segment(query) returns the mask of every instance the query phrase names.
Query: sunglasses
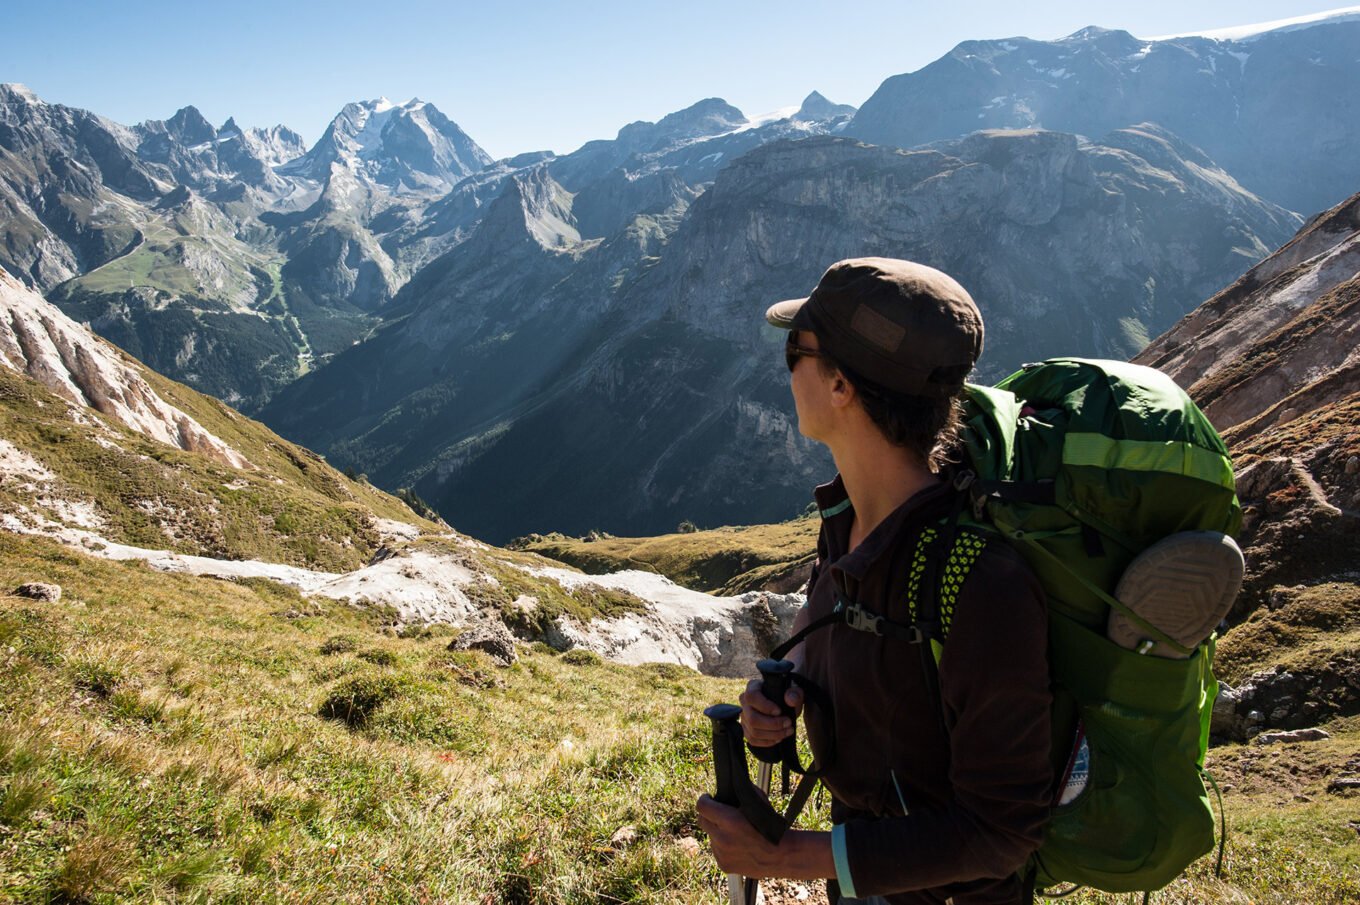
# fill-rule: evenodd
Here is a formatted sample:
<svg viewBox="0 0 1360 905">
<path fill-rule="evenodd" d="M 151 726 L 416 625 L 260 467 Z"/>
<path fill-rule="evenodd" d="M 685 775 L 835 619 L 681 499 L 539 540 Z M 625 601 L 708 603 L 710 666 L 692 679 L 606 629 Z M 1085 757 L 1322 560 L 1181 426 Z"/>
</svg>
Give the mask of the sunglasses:
<svg viewBox="0 0 1360 905">
<path fill-rule="evenodd" d="M 819 358 L 827 357 L 823 351 L 797 345 L 793 340 L 791 333 L 785 345 L 785 358 L 788 369 L 792 373 L 800 357 Z"/>
</svg>

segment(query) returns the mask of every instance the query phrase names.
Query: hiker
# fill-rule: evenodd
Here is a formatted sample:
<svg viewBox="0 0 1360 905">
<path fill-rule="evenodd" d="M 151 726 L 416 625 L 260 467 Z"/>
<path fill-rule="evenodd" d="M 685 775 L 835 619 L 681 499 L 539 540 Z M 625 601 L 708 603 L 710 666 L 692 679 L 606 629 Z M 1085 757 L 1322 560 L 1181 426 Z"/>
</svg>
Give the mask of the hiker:
<svg viewBox="0 0 1360 905">
<path fill-rule="evenodd" d="M 1004 543 L 970 535 L 961 548 L 972 561 L 952 603 L 950 637 L 936 668 L 929 645 L 840 623 L 810 634 L 787 658 L 829 698 L 831 707 L 809 705 L 803 713 L 810 743 L 832 801 L 833 832 L 791 830 L 773 846 L 736 810 L 705 796 L 698 801 L 698 816 L 723 871 L 751 877 L 826 879 L 830 902 L 1008 905 L 1032 902 L 1032 892 L 1018 872 L 1040 843 L 1053 796 L 1046 614 L 1042 589 L 1026 563 Z M 922 582 L 918 544 L 924 529 L 941 526 L 958 496 L 949 483 L 952 447 L 957 442 L 959 394 L 983 346 L 983 322 L 971 297 L 955 280 L 938 270 L 898 259 L 861 258 L 838 262 L 829 268 L 809 297 L 776 303 L 765 315 L 771 324 L 789 331 L 785 351 L 800 433 L 828 446 L 840 474 L 814 492 L 822 520 L 816 562 L 795 628 L 805 627 L 840 604 L 910 626 L 909 593 Z M 741 696 L 741 728 L 752 747 L 775 745 L 794 731 L 793 721 L 762 695 L 756 679 Z M 793 687 L 784 700 L 802 713 L 805 693 Z"/>
</svg>

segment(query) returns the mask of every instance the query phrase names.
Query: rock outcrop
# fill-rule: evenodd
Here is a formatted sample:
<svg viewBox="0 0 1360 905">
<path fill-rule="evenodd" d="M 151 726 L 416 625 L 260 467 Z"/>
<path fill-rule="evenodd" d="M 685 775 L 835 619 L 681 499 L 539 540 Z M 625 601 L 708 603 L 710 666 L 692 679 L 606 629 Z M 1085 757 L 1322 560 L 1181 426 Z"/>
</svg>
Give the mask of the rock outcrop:
<svg viewBox="0 0 1360 905">
<path fill-rule="evenodd" d="M 140 365 L 81 326 L 0 269 L 0 363 L 32 378 L 73 405 L 92 409 L 160 442 L 204 455 L 237 469 L 251 467 L 245 457 L 201 426 L 196 420 L 160 397 L 140 374 Z"/>
</svg>

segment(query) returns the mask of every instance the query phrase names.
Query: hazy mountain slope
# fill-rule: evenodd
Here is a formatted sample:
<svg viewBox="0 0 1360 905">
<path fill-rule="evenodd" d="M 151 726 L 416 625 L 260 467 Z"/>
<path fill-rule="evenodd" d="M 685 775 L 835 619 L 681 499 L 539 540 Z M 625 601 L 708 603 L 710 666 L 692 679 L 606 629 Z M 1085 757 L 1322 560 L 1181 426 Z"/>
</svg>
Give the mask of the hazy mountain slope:
<svg viewBox="0 0 1360 905">
<path fill-rule="evenodd" d="M 795 433 L 775 332 L 762 327 L 763 304 L 806 291 L 833 259 L 869 252 L 914 257 L 958 274 L 982 304 L 991 331 L 982 376 L 996 377 L 1023 361 L 1061 352 L 1126 356 L 1290 235 L 1298 220 L 1242 190 L 1198 153 L 1153 127 L 1118 132 L 1098 146 L 1056 133 L 989 133 L 914 154 L 828 137 L 766 145 L 730 164 L 674 225 L 638 218 L 631 229 L 604 242 L 580 240 L 576 207 L 590 192 L 570 196 L 554 181 L 538 180 L 499 200 L 476 234 L 409 284 L 391 310 L 402 319 L 280 395 L 262 416 L 277 429 L 364 469 L 384 486 L 412 485 L 461 529 L 496 541 L 532 531 L 647 533 L 668 529 L 684 518 L 706 525 L 782 519 L 801 512 L 811 485 L 828 474 L 828 461 Z M 504 250 L 499 264 L 486 265 L 482 244 Z"/>
<path fill-rule="evenodd" d="M 1094 136 L 1137 122 L 1154 121 L 1198 146 L 1251 191 L 1299 212 L 1315 211 L 1336 203 L 1360 186 L 1360 159 L 1351 150 L 1360 144 L 1360 98 L 1353 87 L 1360 81 L 1360 20 L 1353 16 L 1324 20 L 1307 27 L 1269 31 L 1233 41 L 1191 37 L 1154 41 L 1093 27 L 1052 42 L 1024 38 L 965 42 L 921 70 L 888 78 L 860 109 L 845 133 L 873 143 L 909 147 L 965 134 L 977 129 L 1039 127 Z"/>
</svg>

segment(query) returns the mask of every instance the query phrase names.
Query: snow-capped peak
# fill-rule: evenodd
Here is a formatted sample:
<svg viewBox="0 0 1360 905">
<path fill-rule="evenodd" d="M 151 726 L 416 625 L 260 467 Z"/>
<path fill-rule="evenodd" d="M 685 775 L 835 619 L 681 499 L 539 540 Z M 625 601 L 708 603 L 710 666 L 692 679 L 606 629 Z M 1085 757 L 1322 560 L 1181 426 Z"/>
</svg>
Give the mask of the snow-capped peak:
<svg viewBox="0 0 1360 905">
<path fill-rule="evenodd" d="M 398 106 L 385 97 L 380 97 L 375 100 L 367 102 L 366 106 L 370 107 L 373 113 L 383 113 Z"/>
<path fill-rule="evenodd" d="M 1202 31 L 1164 35 L 1145 39 L 1154 41 L 1190 37 L 1200 37 L 1218 40 L 1227 40 L 1238 41 L 1253 38 L 1269 32 L 1294 30 L 1337 21 L 1360 20 L 1360 5 L 1328 11 L 1251 25 L 1236 26 Z"/>
<path fill-rule="evenodd" d="M 31 104 L 40 105 L 45 103 L 32 90 L 25 85 L 20 83 L 2 83 L 0 87 L 4 89 L 9 93 L 18 97 Z"/>
</svg>

